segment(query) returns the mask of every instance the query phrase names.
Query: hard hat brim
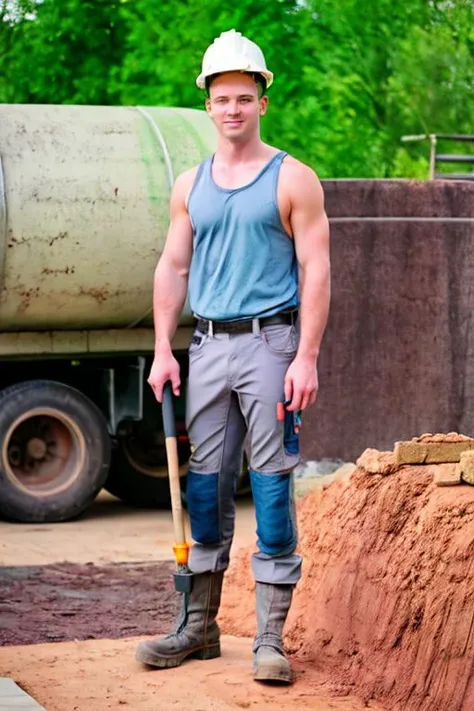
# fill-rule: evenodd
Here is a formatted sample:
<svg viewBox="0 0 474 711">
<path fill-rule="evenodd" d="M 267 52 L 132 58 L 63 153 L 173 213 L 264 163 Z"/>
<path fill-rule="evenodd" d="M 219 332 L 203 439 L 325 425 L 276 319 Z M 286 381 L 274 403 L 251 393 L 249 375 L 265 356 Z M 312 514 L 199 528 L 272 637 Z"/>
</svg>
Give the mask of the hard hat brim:
<svg viewBox="0 0 474 711">
<path fill-rule="evenodd" d="M 204 90 L 206 87 L 206 81 L 209 77 L 226 73 L 238 72 L 252 74 L 261 74 L 265 78 L 267 90 L 273 82 L 274 74 L 268 70 L 255 69 L 235 67 L 207 74 L 202 73 L 197 77 L 196 82 L 197 87 Z"/>
</svg>

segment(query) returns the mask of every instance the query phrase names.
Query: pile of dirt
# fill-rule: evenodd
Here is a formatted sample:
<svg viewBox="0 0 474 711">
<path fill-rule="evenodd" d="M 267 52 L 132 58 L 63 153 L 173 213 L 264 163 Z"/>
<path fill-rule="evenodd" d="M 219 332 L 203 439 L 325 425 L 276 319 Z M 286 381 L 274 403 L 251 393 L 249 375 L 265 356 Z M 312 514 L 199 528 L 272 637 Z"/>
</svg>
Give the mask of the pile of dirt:
<svg viewBox="0 0 474 711">
<path fill-rule="evenodd" d="M 299 503 L 300 550 L 304 557 L 303 577 L 297 588 L 287 627 L 286 645 L 294 657 L 325 673 L 332 690 L 382 702 L 385 708 L 407 711 L 469 711 L 474 706 L 474 488 L 469 486 L 438 487 L 433 481 L 438 465 L 397 466 L 392 454 L 371 450 L 364 453 L 350 478 L 313 491 Z M 224 592 L 224 606 L 220 618 L 224 631 L 230 634 L 251 635 L 254 631 L 254 605 L 249 560 L 252 551 L 243 551 L 229 572 Z"/>
</svg>

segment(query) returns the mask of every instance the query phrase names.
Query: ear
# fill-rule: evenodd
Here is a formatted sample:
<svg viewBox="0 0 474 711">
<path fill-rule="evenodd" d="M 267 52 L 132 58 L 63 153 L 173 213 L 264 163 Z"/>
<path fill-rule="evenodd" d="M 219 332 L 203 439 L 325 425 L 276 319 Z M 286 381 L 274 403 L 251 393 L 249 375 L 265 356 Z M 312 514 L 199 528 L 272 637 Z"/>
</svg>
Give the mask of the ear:
<svg viewBox="0 0 474 711">
<path fill-rule="evenodd" d="M 266 114 L 269 102 L 267 97 L 265 94 L 259 101 L 259 114 L 260 116 L 264 116 Z"/>
<path fill-rule="evenodd" d="M 210 99 L 208 96 L 205 101 L 205 108 L 208 115 L 211 115 L 211 104 Z"/>
</svg>

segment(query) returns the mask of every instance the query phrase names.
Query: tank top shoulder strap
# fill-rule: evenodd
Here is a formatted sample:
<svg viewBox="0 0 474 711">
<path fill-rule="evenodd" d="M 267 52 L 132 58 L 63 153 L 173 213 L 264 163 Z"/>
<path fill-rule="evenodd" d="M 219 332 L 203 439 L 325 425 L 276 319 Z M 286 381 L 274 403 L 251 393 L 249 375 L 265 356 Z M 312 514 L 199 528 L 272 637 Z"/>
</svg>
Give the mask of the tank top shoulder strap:
<svg viewBox="0 0 474 711">
<path fill-rule="evenodd" d="M 284 151 L 281 151 L 275 155 L 273 164 L 274 168 L 273 173 L 273 198 L 276 206 L 278 206 L 278 184 L 281 166 L 284 160 L 288 153 Z"/>
<path fill-rule="evenodd" d="M 277 172 L 278 174 L 282 162 L 287 153 L 283 151 L 279 151 L 273 155 L 260 172 L 259 177 L 263 177 L 267 173 Z"/>
<path fill-rule="evenodd" d="M 275 161 L 278 166 L 280 166 L 284 159 L 288 154 L 286 151 L 280 151 L 276 154 L 275 158 Z"/>
<path fill-rule="evenodd" d="M 204 181 L 209 180 L 210 168 L 213 156 L 209 156 L 203 161 L 199 164 L 193 184 L 188 197 L 187 203 L 189 207 L 189 205 L 191 198 L 194 192 L 200 183 Z"/>
</svg>

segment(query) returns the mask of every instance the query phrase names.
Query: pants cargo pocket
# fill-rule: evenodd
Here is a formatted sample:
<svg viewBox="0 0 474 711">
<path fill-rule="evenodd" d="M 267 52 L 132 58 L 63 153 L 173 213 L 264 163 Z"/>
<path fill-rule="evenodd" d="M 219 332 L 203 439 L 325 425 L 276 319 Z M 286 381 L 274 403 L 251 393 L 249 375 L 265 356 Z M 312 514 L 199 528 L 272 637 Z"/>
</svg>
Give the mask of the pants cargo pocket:
<svg viewBox="0 0 474 711">
<path fill-rule="evenodd" d="M 299 440 L 299 434 L 296 428 L 296 420 L 298 416 L 295 412 L 285 410 L 284 425 L 284 434 L 283 438 L 284 448 L 287 455 L 299 455 L 300 451 Z"/>
</svg>

